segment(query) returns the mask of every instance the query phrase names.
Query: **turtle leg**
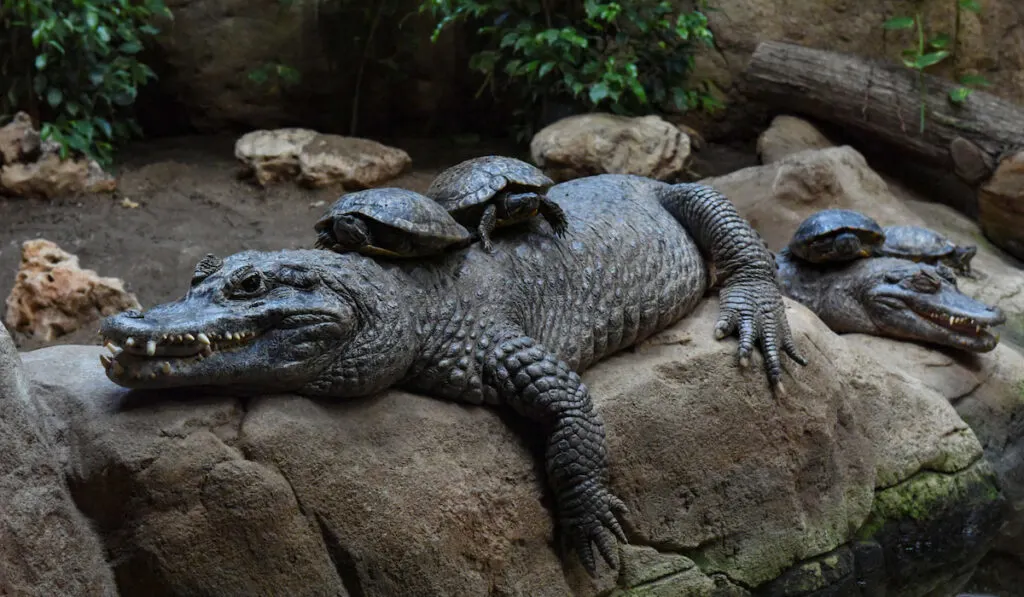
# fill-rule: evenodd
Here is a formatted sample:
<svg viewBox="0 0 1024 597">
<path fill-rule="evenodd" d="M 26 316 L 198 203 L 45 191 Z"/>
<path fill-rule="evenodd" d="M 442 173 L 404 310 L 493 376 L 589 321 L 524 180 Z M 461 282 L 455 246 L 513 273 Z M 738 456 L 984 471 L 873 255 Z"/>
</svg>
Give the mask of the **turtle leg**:
<svg viewBox="0 0 1024 597">
<path fill-rule="evenodd" d="M 568 228 L 568 220 L 562 208 L 555 202 L 545 196 L 541 196 L 539 208 L 540 213 L 548 222 L 557 236 L 563 236 Z"/>
<path fill-rule="evenodd" d="M 491 235 L 496 227 L 497 219 L 497 209 L 495 205 L 491 204 L 484 211 L 478 226 L 478 233 L 484 248 L 489 253 L 493 253 L 494 251 L 491 239 Z"/>
</svg>

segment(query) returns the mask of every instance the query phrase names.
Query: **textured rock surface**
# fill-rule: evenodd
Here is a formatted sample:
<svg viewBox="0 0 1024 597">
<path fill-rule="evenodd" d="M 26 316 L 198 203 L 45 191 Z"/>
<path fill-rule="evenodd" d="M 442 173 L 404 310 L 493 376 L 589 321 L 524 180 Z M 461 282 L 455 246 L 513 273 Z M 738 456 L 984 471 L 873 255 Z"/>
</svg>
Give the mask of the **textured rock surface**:
<svg viewBox="0 0 1024 597">
<path fill-rule="evenodd" d="M 362 189 L 380 185 L 400 175 L 411 165 L 411 158 L 406 151 L 368 139 L 320 134 L 304 146 L 299 156 L 300 174 L 299 181 L 313 187 L 322 187 L 338 185 L 353 189 Z"/>
<path fill-rule="evenodd" d="M 24 112 L 18 112 L 9 123 L 0 128 L 0 165 L 9 164 L 20 162 L 39 148 L 39 141 L 38 134 L 34 129 L 29 115 Z"/>
<path fill-rule="evenodd" d="M 114 597 L 118 595 L 111 572 L 105 560 L 101 541 L 72 502 L 54 446 L 43 428 L 43 414 L 29 394 L 19 355 L 5 328 L 0 325 L 0 504 L 4 505 L 0 511 L 0 595 L 7 597 L 50 597 L 58 595 L 87 595 L 99 597 Z"/>
<path fill-rule="evenodd" d="M 615 589 L 617 595 L 747 595 L 743 587 L 763 584 L 851 541 L 876 509 L 875 492 L 932 471 L 966 488 L 988 487 L 975 472 L 983 448 L 946 400 L 915 380 L 879 370 L 803 308 L 790 302 L 791 325 L 812 363 L 787 379 L 788 395 L 778 399 L 766 392 L 756 356 L 750 370 L 736 369 L 732 342 L 712 339 L 718 302 L 710 299 L 683 323 L 589 370 L 584 377 L 607 423 L 612 461 L 612 488 L 631 509 L 621 576 L 605 568 L 593 583 L 574 561 L 563 570 L 536 452 L 543 447 L 522 422 L 486 408 L 469 407 L 395 391 L 370 399 L 340 403 L 277 395 L 252 399 L 131 393 L 108 382 L 97 360 L 98 347 L 59 346 L 23 354 L 36 396 L 52 411 L 53 435 L 61 441 L 78 506 L 93 520 L 105 539 L 122 595 L 250 595 L 256 593 L 346 595 L 592 595 Z M 900 570 L 900 583 L 914 587 L 950 579 L 984 551 L 976 543 L 956 540 L 969 523 L 981 543 L 992 536 L 992 507 L 968 505 L 950 492 L 950 499 L 930 503 L 923 518 L 941 520 L 961 553 L 917 551 L 901 569 L 905 547 L 898 535 L 880 537 L 871 556 Z M 907 523 L 920 504 L 906 498 L 892 516 Z"/>
<path fill-rule="evenodd" d="M 988 236 L 997 242 L 1018 259 L 1024 259 L 1024 150 L 1008 157 L 1002 161 L 991 178 L 978 191 L 978 216 L 981 227 Z"/>
<path fill-rule="evenodd" d="M 59 248 L 56 244 L 42 238 L 23 242 L 21 264 L 14 287 L 6 300 L 5 322 L 13 330 L 47 341 L 72 332 L 105 316 L 134 308 L 141 308 L 135 296 L 125 290 L 123 282 L 115 278 L 98 276 L 94 271 L 81 269 L 77 257 Z"/>
<path fill-rule="evenodd" d="M 958 243 L 978 245 L 978 253 L 971 265 L 977 278 L 961 278 L 958 283 L 963 292 L 989 304 L 996 305 L 1007 313 L 1007 323 L 999 328 L 1006 339 L 1024 347 L 1024 265 L 988 242 L 975 224 L 949 207 L 924 200 L 904 186 L 882 177 L 870 168 L 862 155 L 850 146 L 842 146 L 818 150 L 812 149 L 793 153 L 772 164 L 742 169 L 727 175 L 702 181 L 724 192 L 759 232 L 772 251 L 778 251 L 788 243 L 800 222 L 814 212 L 832 207 L 858 210 L 876 219 L 881 225 L 908 224 L 932 227 Z"/>
<path fill-rule="evenodd" d="M 366 188 L 379 185 L 399 175 L 411 165 L 411 157 L 403 150 L 387 146 L 373 140 L 318 133 L 310 129 L 296 128 L 252 131 L 239 138 L 235 146 L 235 155 L 247 172 L 252 173 L 258 183 L 262 186 L 293 179 L 312 187 L 340 186 L 354 188 Z"/>
<path fill-rule="evenodd" d="M 631 117 L 602 113 L 594 113 L 567 117 L 557 121 L 537 132 L 531 141 L 530 148 L 532 160 L 556 181 L 604 173 L 633 174 L 664 180 L 671 180 L 683 173 L 690 151 L 690 137 L 679 128 L 658 116 Z"/>
<path fill-rule="evenodd" d="M 758 138 L 756 149 L 762 164 L 770 164 L 796 153 L 810 149 L 826 149 L 836 146 L 819 129 L 806 120 L 788 115 L 779 115 L 774 118 L 769 126 Z"/>
</svg>

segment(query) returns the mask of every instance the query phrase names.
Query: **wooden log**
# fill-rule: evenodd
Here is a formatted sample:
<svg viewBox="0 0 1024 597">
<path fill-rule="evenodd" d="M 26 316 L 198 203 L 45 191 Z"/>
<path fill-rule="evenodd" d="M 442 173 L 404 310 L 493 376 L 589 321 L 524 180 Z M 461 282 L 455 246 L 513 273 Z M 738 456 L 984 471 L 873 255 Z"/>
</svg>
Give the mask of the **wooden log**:
<svg viewBox="0 0 1024 597">
<path fill-rule="evenodd" d="M 752 99 L 797 114 L 803 114 L 850 129 L 854 133 L 879 139 L 934 165 L 949 168 L 970 185 L 976 187 L 988 179 L 1004 157 L 1024 147 L 1024 108 L 983 91 L 974 91 L 959 105 L 950 102 L 948 92 L 958 86 L 954 82 L 925 74 L 925 95 L 921 94 L 916 71 L 899 64 L 874 60 L 778 42 L 762 42 L 756 49 L 748 64 L 743 83 L 745 94 Z M 925 131 L 920 133 L 920 106 L 923 98 L 926 109 Z"/>
</svg>

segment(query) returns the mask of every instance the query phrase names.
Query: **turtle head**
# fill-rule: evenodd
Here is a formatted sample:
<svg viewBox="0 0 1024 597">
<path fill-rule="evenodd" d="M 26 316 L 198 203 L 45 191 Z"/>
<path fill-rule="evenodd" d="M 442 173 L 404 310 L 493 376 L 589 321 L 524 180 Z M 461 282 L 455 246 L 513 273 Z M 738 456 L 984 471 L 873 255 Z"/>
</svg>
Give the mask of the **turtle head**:
<svg viewBox="0 0 1024 597">
<path fill-rule="evenodd" d="M 318 220 L 314 226 L 317 236 L 316 247 L 332 249 L 340 252 L 347 251 L 354 251 L 372 243 L 370 230 L 366 222 L 361 218 L 352 214 L 333 215 L 329 214 Z"/>
<path fill-rule="evenodd" d="M 950 259 L 950 265 L 959 272 L 966 273 L 971 271 L 971 262 L 977 253 L 977 247 L 974 245 L 958 246 L 953 250 Z"/>
</svg>

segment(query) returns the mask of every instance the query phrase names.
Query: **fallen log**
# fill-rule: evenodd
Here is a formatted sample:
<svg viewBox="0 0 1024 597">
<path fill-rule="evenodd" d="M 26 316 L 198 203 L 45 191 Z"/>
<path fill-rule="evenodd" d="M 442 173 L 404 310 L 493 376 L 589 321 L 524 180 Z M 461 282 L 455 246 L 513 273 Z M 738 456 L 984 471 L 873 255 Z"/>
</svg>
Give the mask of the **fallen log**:
<svg viewBox="0 0 1024 597">
<path fill-rule="evenodd" d="M 959 85 L 951 81 L 930 75 L 924 75 L 925 94 L 921 93 L 916 72 L 902 65 L 778 42 L 763 42 L 757 47 L 748 64 L 742 84 L 747 97 L 796 115 L 805 115 L 840 126 L 857 136 L 876 139 L 904 152 L 916 160 L 953 171 L 977 192 L 979 223 L 987 238 L 1019 259 L 1024 259 L 1024 107 L 982 91 L 974 91 L 960 105 L 949 101 L 949 92 Z M 920 131 L 920 108 L 922 100 L 926 108 L 925 132 Z"/>
<path fill-rule="evenodd" d="M 916 72 L 902 65 L 779 42 L 762 42 L 756 49 L 745 72 L 744 91 L 748 97 L 771 106 L 781 107 L 792 113 L 808 115 L 882 140 L 937 166 L 951 168 L 969 185 L 978 186 L 994 172 L 1003 156 L 1024 147 L 1024 108 L 983 91 L 974 91 L 959 105 L 948 100 L 950 90 L 959 86 L 954 82 L 930 75 L 924 75 L 926 93 L 922 96 Z M 919 127 L 921 99 L 927 108 L 924 134 Z"/>
</svg>

